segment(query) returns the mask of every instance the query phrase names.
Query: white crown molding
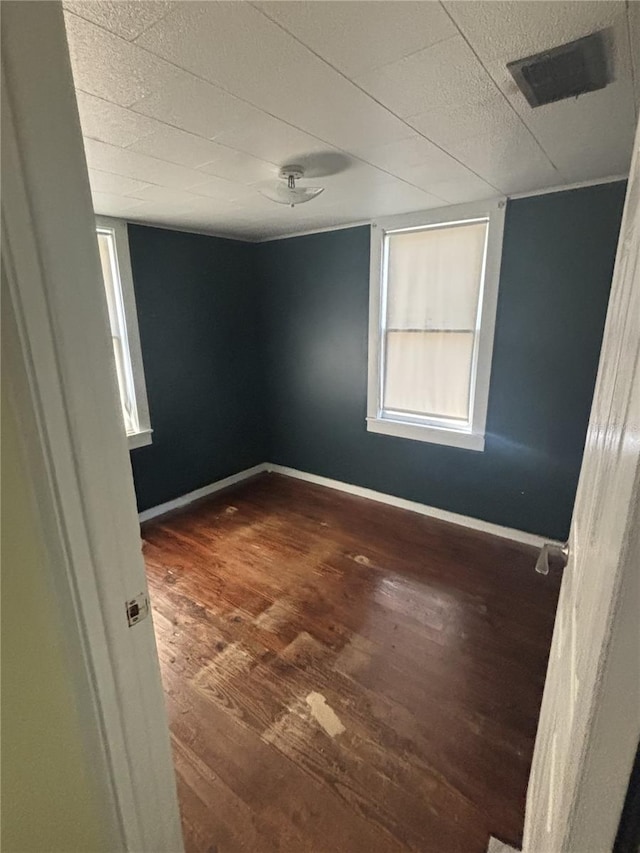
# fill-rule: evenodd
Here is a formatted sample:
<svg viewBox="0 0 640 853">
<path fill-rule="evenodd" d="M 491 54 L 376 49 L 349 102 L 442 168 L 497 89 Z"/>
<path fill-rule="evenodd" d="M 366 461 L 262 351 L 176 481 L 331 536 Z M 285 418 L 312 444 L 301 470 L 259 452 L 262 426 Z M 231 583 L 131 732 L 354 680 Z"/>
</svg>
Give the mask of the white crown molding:
<svg viewBox="0 0 640 853">
<path fill-rule="evenodd" d="M 278 241 L 298 237 L 308 236 L 342 230 L 371 225 L 372 221 L 370 218 L 366 220 L 362 220 L 319 228 L 301 231 L 261 238 L 252 241 L 259 244 Z"/>
<path fill-rule="evenodd" d="M 236 242 L 253 244 L 260 241 L 256 239 L 252 239 L 245 237 L 234 236 L 227 233 L 222 233 L 205 230 L 197 230 L 178 225 L 174 225 L 147 221 L 141 219 L 113 216 L 104 214 L 96 213 L 95 217 L 109 218 L 115 221 L 121 221 L 128 224 L 163 230 L 200 236 L 212 237 Z"/>
<path fill-rule="evenodd" d="M 614 175 L 601 178 L 588 180 L 550 187 L 532 191 L 528 191 L 512 194 L 508 196 L 508 200 L 514 200 L 574 190 L 605 184 L 628 180 L 628 173 L 626 174 Z"/>
<path fill-rule="evenodd" d="M 360 220 L 312 229 L 291 232 L 274 236 L 258 237 L 235 236 L 218 232 L 203 230 L 196 230 L 179 226 L 147 222 L 142 219 L 129 219 L 122 217 L 127 223 L 146 227 L 212 237 L 250 244 L 260 244 L 298 237 L 308 236 L 359 227 L 371 224 L 372 219 Z M 589 180 L 507 195 L 507 200 L 514 200 L 567 191 L 627 180 L 629 174 L 621 174 Z M 438 208 L 429 208 L 429 211 L 454 206 L 454 203 L 443 202 Z"/>
</svg>

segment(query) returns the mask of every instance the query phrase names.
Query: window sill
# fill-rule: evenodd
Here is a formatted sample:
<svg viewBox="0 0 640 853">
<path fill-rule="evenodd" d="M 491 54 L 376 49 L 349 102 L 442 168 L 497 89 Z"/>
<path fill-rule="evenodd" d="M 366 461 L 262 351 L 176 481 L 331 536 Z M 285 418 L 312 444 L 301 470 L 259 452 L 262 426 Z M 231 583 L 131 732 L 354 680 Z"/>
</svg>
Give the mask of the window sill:
<svg viewBox="0 0 640 853">
<path fill-rule="evenodd" d="M 367 417 L 367 431 L 382 434 L 476 451 L 484 451 L 485 441 L 484 435 L 457 430 L 409 423 L 387 419 Z"/>
<path fill-rule="evenodd" d="M 127 435 L 128 444 L 129 450 L 149 445 L 152 443 L 152 429 L 148 429 L 146 430 L 141 430 L 140 432 Z"/>
</svg>

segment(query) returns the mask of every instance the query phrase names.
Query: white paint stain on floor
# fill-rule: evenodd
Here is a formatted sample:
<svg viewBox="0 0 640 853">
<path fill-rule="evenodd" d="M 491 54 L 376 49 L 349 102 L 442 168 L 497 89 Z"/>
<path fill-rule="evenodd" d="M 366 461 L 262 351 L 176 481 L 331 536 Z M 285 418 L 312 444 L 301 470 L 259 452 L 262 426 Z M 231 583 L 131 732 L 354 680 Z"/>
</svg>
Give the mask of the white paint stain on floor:
<svg viewBox="0 0 640 853">
<path fill-rule="evenodd" d="M 311 692 L 306 698 L 306 702 L 310 709 L 313 717 L 329 736 L 333 738 L 343 733 L 346 729 L 333 709 L 326 703 L 326 699 L 322 694 L 315 692 Z"/>
</svg>

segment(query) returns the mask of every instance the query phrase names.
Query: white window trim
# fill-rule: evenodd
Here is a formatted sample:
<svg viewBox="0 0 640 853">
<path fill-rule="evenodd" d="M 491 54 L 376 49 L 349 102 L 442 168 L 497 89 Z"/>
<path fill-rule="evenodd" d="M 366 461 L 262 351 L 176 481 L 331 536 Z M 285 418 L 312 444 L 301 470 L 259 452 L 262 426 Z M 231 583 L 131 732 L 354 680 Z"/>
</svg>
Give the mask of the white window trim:
<svg viewBox="0 0 640 853">
<path fill-rule="evenodd" d="M 376 220 L 371 226 L 369 328 L 367 430 L 382 434 L 479 451 L 484 451 L 486 422 L 504 227 L 506 199 L 501 198 L 493 200 L 454 206 Z M 480 326 L 477 338 L 477 353 L 472 380 L 471 416 L 469 428 L 460 429 L 446 422 L 441 426 L 433 422 L 420 424 L 408 419 L 394 419 L 382 415 L 381 395 L 382 325 L 382 305 L 384 294 L 383 271 L 383 247 L 385 234 L 389 232 L 426 226 L 459 222 L 487 217 L 489 221 L 484 278 L 481 294 Z"/>
<path fill-rule="evenodd" d="M 109 230 L 113 233 L 117 260 L 126 326 L 127 344 L 132 369 L 138 424 L 137 432 L 127 434 L 128 446 L 132 449 L 152 444 L 152 435 L 141 347 L 128 239 L 127 222 L 120 220 L 96 215 L 96 227 Z"/>
</svg>

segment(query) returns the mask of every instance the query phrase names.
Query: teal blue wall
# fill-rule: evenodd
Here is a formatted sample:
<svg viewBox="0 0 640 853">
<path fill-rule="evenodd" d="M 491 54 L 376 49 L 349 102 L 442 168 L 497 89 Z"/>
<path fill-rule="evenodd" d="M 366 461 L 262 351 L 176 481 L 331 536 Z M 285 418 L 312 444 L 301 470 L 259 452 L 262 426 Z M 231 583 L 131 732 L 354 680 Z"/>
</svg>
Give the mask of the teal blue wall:
<svg viewBox="0 0 640 853">
<path fill-rule="evenodd" d="M 507 209 L 485 447 L 482 453 L 366 432 L 367 342 L 369 271 L 369 228 L 363 227 L 271 242 L 258 246 L 263 298 L 264 324 L 268 330 L 267 357 L 271 461 L 510 527 L 561 539 L 568 533 L 595 380 L 625 189 L 624 182 L 512 201 Z"/>
<path fill-rule="evenodd" d="M 507 208 L 485 451 L 481 453 L 366 432 L 367 342 L 369 271 L 369 228 L 361 227 L 255 245 L 139 226 L 128 226 L 154 444 L 131 452 L 139 509 L 146 509 L 266 460 L 500 524 L 560 539 L 568 533 L 592 397 L 625 189 L 622 182 L 512 201 Z"/>
<path fill-rule="evenodd" d="M 264 461 L 267 455 L 261 375 L 261 332 L 257 310 L 258 300 L 252 245 L 241 242 L 129 224 L 128 231 L 140 334 L 153 437 L 153 444 L 132 451 L 131 456 L 139 511 L 155 506 Z"/>
</svg>

